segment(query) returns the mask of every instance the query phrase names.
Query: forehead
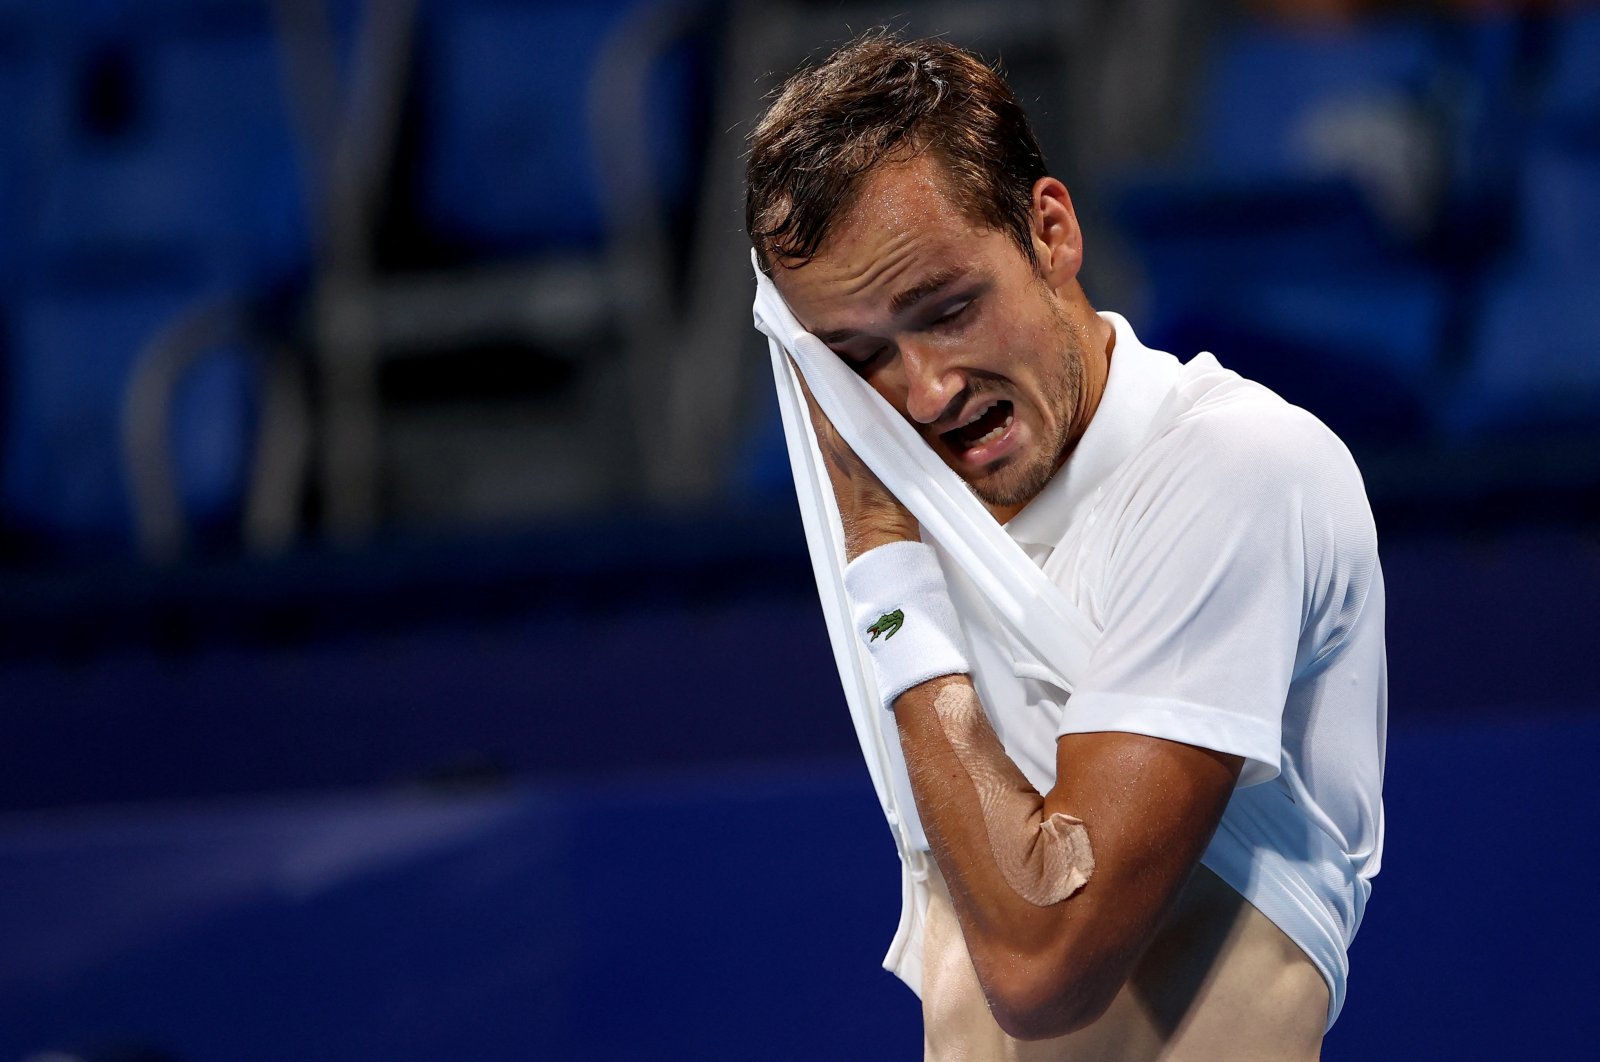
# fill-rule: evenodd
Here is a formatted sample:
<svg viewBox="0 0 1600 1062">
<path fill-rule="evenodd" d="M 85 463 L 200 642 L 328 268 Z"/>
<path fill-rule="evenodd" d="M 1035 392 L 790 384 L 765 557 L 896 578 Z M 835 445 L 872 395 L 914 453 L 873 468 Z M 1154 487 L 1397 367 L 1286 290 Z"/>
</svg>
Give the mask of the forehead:
<svg viewBox="0 0 1600 1062">
<path fill-rule="evenodd" d="M 906 161 L 881 164 L 868 177 L 848 210 L 835 222 L 815 256 L 799 268 L 774 268 L 774 282 L 804 323 L 814 329 L 821 322 L 807 318 L 846 311 L 865 301 L 885 302 L 895 291 L 914 285 L 934 270 L 971 265 L 992 251 L 993 240 L 1009 241 L 970 218 L 949 193 L 945 171 L 937 160 L 926 154 Z"/>
</svg>

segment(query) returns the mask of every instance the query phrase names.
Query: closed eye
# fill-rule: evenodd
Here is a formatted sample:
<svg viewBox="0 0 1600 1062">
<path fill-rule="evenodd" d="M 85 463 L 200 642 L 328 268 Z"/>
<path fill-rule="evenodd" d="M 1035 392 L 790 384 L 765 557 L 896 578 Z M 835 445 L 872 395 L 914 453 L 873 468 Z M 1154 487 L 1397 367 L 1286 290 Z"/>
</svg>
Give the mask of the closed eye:
<svg viewBox="0 0 1600 1062">
<path fill-rule="evenodd" d="M 870 366 L 891 348 L 886 344 L 882 344 L 864 353 L 849 352 L 844 355 L 845 359 L 853 368 L 860 370 Z"/>
<path fill-rule="evenodd" d="M 929 327 L 934 329 L 950 327 L 962 321 L 967 312 L 976 303 L 976 296 L 960 300 L 946 308 L 931 321 Z"/>
<path fill-rule="evenodd" d="M 954 332 L 965 326 L 975 315 L 971 312 L 979 297 L 977 293 L 960 297 L 945 305 L 930 319 L 919 327 L 925 331 L 947 331 Z M 842 349 L 838 345 L 831 347 L 839 354 L 860 374 L 873 368 L 882 357 L 893 352 L 893 344 L 881 344 L 864 351 L 847 346 Z"/>
</svg>

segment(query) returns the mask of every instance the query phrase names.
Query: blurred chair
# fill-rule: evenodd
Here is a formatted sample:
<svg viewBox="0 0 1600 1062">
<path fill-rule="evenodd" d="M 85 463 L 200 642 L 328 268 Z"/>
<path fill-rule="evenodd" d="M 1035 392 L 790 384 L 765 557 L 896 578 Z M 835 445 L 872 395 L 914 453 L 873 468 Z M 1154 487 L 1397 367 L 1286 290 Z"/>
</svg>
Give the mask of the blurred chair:
<svg viewBox="0 0 1600 1062">
<path fill-rule="evenodd" d="M 681 253 L 653 233 L 677 230 L 692 210 L 691 181 L 704 139 L 689 99 L 693 80 L 706 76 L 692 47 L 713 8 L 708 3 L 617 0 L 579 7 L 548 2 L 393 3 L 369 8 L 357 31 L 356 57 L 342 80 L 315 68 L 328 62 L 303 46 L 315 31 L 311 0 L 281 0 L 301 87 L 303 127 L 332 129 L 306 139 L 326 146 L 315 168 L 326 191 L 314 304 L 320 399 L 322 495 L 330 532 L 357 541 L 372 533 L 387 506 L 403 518 L 478 523 L 585 508 L 637 494 L 644 444 L 618 378 L 626 373 L 628 337 L 642 334 L 659 344 L 665 329 L 653 293 L 672 288 Z M 410 408 L 387 402 L 380 380 L 415 373 L 446 352 L 484 352 L 530 364 L 500 371 L 528 375 L 534 361 L 565 362 L 547 391 L 454 401 L 443 378 L 438 401 L 428 402 L 413 387 Z M 649 181 L 649 202 L 626 233 L 615 229 L 602 191 L 615 158 L 600 141 L 635 112 L 645 115 L 643 142 L 622 149 Z M 423 251 L 407 269 L 384 268 L 371 251 L 383 203 L 402 214 Z M 403 144 L 395 134 L 402 108 L 414 121 Z M 613 272 L 625 249 L 632 257 L 625 277 Z"/>
<path fill-rule="evenodd" d="M 146 400 L 173 415 L 163 422 L 160 452 L 172 462 L 165 476 L 192 542 L 214 538 L 245 511 L 258 415 L 283 408 L 261 381 L 282 376 L 276 369 L 259 375 L 234 353 L 210 359 L 184 374 L 152 372 L 140 356 L 173 322 L 223 294 L 248 304 L 291 281 L 309 257 L 308 233 L 271 24 L 263 7 L 238 0 L 158 1 L 139 6 L 67 0 L 35 11 L 21 47 L 32 84 L 15 161 L 31 213 L 13 230 L 17 254 L 5 260 L 12 303 L 5 354 L 4 520 L 10 532 L 46 554 L 144 546 L 147 555 L 171 558 L 171 537 L 160 547 L 142 539 L 144 494 L 130 489 L 123 466 L 142 457 L 122 454 L 124 410 L 141 379 Z M 175 390 L 160 397 L 147 393 L 152 379 L 166 379 Z"/>
<path fill-rule="evenodd" d="M 121 458 L 123 408 L 142 353 L 149 340 L 193 303 L 188 285 L 151 277 L 145 281 L 98 288 L 82 284 L 32 290 L 18 300 L 7 363 L 3 495 L 9 529 L 46 554 L 126 550 L 135 545 L 135 516 Z M 173 480 L 184 511 L 198 524 L 213 525 L 226 520 L 239 504 L 247 477 L 254 396 L 251 377 L 225 358 L 195 376 L 176 398 L 177 408 L 166 428 L 178 432 Z"/>
<path fill-rule="evenodd" d="M 418 175 L 421 209 L 442 236 L 488 252 L 546 254 L 559 247 L 599 252 L 605 239 L 603 151 L 590 118 L 595 94 L 628 78 L 648 120 L 639 131 L 648 177 L 663 203 L 680 206 L 688 187 L 691 119 L 687 69 L 671 51 L 672 39 L 647 41 L 656 49 L 635 48 L 629 66 L 610 70 L 611 86 L 595 77 L 616 34 L 642 25 L 636 14 L 675 6 L 626 0 L 601 0 L 576 6 L 548 0 L 521 4 L 497 0 L 469 0 L 430 10 L 419 57 L 428 85 L 421 115 L 425 137 Z"/>
<path fill-rule="evenodd" d="M 1479 303 L 1469 354 L 1449 405 L 1448 424 L 1457 437 L 1474 439 L 1600 437 L 1600 260 L 1595 253 L 1595 238 L 1600 232 L 1600 11 L 1590 10 L 1554 16 L 1547 25 L 1549 50 L 1529 107 L 1525 148 L 1518 158 L 1511 247 L 1489 278 Z"/>
<path fill-rule="evenodd" d="M 1600 10 L 1591 5 L 1571 5 L 1568 10 L 1552 17 L 1550 26 L 1552 51 L 1543 89 L 1545 118 L 1553 123 L 1570 126 L 1586 126 L 1592 133 L 1600 123 Z"/>
<path fill-rule="evenodd" d="M 1485 10 L 1438 21 L 1433 28 L 1441 43 L 1441 62 L 1433 105 L 1444 121 L 1446 173 L 1439 223 L 1431 241 L 1438 261 L 1457 276 L 1468 279 L 1503 254 L 1510 229 L 1509 212 L 1517 177 L 1517 160 L 1526 147 L 1526 87 L 1531 40 L 1526 18 L 1516 12 Z"/>
<path fill-rule="evenodd" d="M 1543 267 L 1557 267 L 1594 276 L 1596 234 L 1600 234 L 1600 127 L 1591 134 L 1537 135 L 1522 159 L 1520 192 L 1516 206 L 1518 233 L 1513 255 Z M 1596 50 L 1596 61 L 1600 63 L 1600 50 Z"/>
<path fill-rule="evenodd" d="M 1185 358 L 1201 348 L 1318 414 L 1354 444 L 1414 440 L 1425 433 L 1451 306 L 1449 286 L 1425 258 L 1425 241 L 1437 222 L 1445 176 L 1441 123 L 1431 111 L 1441 60 L 1438 41 L 1427 22 L 1382 22 L 1342 29 L 1248 26 L 1221 33 L 1195 100 L 1194 137 L 1177 173 L 1138 173 L 1118 180 L 1118 216 L 1146 270 L 1149 340 Z"/>
<path fill-rule="evenodd" d="M 1496 277 L 1483 298 L 1470 360 L 1450 407 L 1449 426 L 1460 437 L 1492 439 L 1588 437 L 1591 447 L 1588 465 L 1595 466 L 1593 445 L 1600 436 L 1600 298 L 1600 270 L 1581 271 L 1531 266 Z"/>
<path fill-rule="evenodd" d="M 266 21 L 251 25 L 208 28 L 134 29 L 81 59 L 78 130 L 56 165 L 34 238 L 34 253 L 46 262 L 75 264 L 113 253 L 136 273 L 142 256 L 180 259 L 197 269 L 207 284 L 222 287 L 267 284 L 304 265 L 308 252 L 308 235 L 274 38 Z M 95 129 L 93 109 L 112 106 L 123 110 Z"/>
<path fill-rule="evenodd" d="M 42 39 L 41 27 L 19 16 L 15 2 L 0 10 L 0 284 L 8 291 L 26 271 L 25 259 L 29 228 L 38 213 L 54 160 L 62 146 L 71 107 L 71 65 Z"/>
<path fill-rule="evenodd" d="M 1549 52 L 1543 78 L 1534 91 L 1525 153 L 1520 160 L 1518 255 L 1542 266 L 1592 272 L 1595 268 L 1594 234 L 1600 233 L 1600 10 L 1591 9 L 1553 18 L 1549 27 Z"/>
<path fill-rule="evenodd" d="M 263 556 L 284 552 L 296 535 L 306 486 L 311 425 L 307 398 L 297 359 L 270 340 L 270 331 L 254 325 L 249 303 L 227 300 L 191 307 L 170 320 L 144 344 L 127 386 L 121 411 L 121 441 L 140 552 L 148 561 L 169 562 L 183 558 L 198 540 L 234 532 L 248 554 Z M 246 484 L 242 504 L 238 496 L 240 483 Z"/>
<path fill-rule="evenodd" d="M 1418 21 L 1386 21 L 1342 29 L 1241 26 L 1215 37 L 1217 45 L 1197 99 L 1192 168 L 1216 180 L 1247 181 L 1340 177 L 1354 184 L 1378 216 L 1404 233 L 1425 225 L 1432 205 L 1430 183 L 1436 176 L 1436 130 L 1426 113 L 1441 57 L 1432 25 Z"/>
</svg>

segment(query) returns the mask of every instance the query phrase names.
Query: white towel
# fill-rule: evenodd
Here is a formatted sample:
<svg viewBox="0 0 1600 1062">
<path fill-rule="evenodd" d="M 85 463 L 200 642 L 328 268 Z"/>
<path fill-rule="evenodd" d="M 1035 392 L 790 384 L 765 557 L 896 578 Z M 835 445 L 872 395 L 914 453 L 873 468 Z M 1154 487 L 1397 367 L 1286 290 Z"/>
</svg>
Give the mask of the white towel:
<svg viewBox="0 0 1600 1062">
<path fill-rule="evenodd" d="M 842 684 L 880 801 L 893 824 L 898 820 L 888 782 L 890 757 L 884 741 L 884 714 L 877 706 L 870 660 L 853 630 L 842 582 L 844 555 L 842 529 L 830 482 L 817 445 L 797 372 L 802 373 L 816 400 L 846 442 L 921 524 L 923 537 L 966 574 L 1010 633 L 1069 683 L 1083 671 L 1097 634 L 1087 619 L 1016 544 L 955 473 L 942 462 L 911 425 L 822 342 L 801 327 L 772 283 L 762 272 L 752 251 L 757 283 L 753 310 L 756 327 L 768 336 L 774 376 L 794 478 L 816 580 Z"/>
</svg>

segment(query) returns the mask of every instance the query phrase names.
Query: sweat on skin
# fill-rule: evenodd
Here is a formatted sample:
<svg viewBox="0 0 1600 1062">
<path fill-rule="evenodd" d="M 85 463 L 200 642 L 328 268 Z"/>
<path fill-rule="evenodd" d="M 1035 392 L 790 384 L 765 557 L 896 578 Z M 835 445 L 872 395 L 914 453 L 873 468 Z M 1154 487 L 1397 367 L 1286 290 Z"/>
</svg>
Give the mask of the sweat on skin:
<svg viewBox="0 0 1600 1062">
<path fill-rule="evenodd" d="M 1087 882 L 1094 871 L 1094 858 L 1083 820 L 1059 811 L 1045 817 L 1043 799 L 1007 755 L 986 716 L 974 688 L 963 680 L 944 685 L 934 697 L 934 710 L 952 750 L 974 788 L 991 851 L 1002 876 L 1019 897 L 1034 906 L 1047 907 L 1067 899 Z"/>
<path fill-rule="evenodd" d="M 1258 429 L 1280 420 L 1281 399 L 1233 402 L 1248 386 L 1205 355 L 1190 368 L 1143 345 L 1117 314 L 1096 314 L 1078 284 L 1082 239 L 1064 185 L 1045 175 L 1030 136 L 1009 151 L 968 151 L 989 90 L 977 88 L 918 137 L 898 94 L 921 88 L 933 108 L 963 76 L 944 69 L 939 45 L 890 42 L 843 54 L 831 72 L 865 70 L 841 106 L 797 81 L 753 140 L 751 232 L 781 233 L 783 199 L 842 156 L 828 139 L 909 133 L 871 166 L 854 169 L 853 193 L 810 196 L 826 225 L 797 220 L 803 240 L 756 249 L 763 273 L 787 304 L 772 350 L 781 395 L 798 381 L 780 358 L 788 336 L 837 378 L 832 352 L 905 422 L 886 426 L 925 472 L 936 458 L 976 496 L 1024 549 L 1021 559 L 948 490 L 928 496 L 890 462 L 887 492 L 811 405 L 819 462 L 788 394 L 785 423 L 797 472 L 813 556 L 838 640 L 901 606 L 913 631 L 929 605 L 905 591 L 847 597 L 855 614 L 842 617 L 826 569 L 842 559 L 825 517 L 843 525 L 845 571 L 898 542 L 943 547 L 963 571 L 961 627 L 979 653 L 970 667 L 906 666 L 887 682 L 870 645 L 879 697 L 864 698 L 858 646 L 839 654 L 841 676 L 906 867 L 908 911 L 885 964 L 922 993 L 929 1059 L 1314 1059 L 1341 1000 L 1346 954 L 1382 850 L 1383 602 L 1363 493 L 1346 454 L 1281 471 L 1270 459 L 1308 441 L 1298 429 L 1283 448 L 1259 446 Z M 1080 703 L 1055 727 L 1066 698 L 1029 686 L 1004 623 L 1026 623 L 1025 644 L 1060 622 L 1097 643 L 1100 659 L 1053 667 Z M 1004 604 L 1030 598 L 1011 584 L 1019 558 L 1064 592 L 1118 601 L 1093 639 L 1072 616 L 983 608 L 990 586 Z M 1354 525 L 1353 536 L 1307 539 L 1303 507 L 1276 504 L 1330 478 L 1349 486 L 1328 516 Z M 1348 602 L 1345 585 L 1373 595 L 1360 627 L 1307 628 L 1306 592 Z M 1284 698 L 1276 681 L 1304 645 L 1333 648 L 1342 685 L 1308 676 Z M 1140 501 L 1136 523 L 1074 521 L 1076 501 L 1103 486 Z M 1029 216 L 999 216 L 987 206 L 1021 197 L 984 184 L 998 158 L 1033 181 Z M 1069 856 L 1071 825 L 1094 834 L 1067 902 L 1044 903 Z M 1214 468 L 1241 447 L 1270 490 L 1249 493 Z M 1177 456 L 1138 440 L 1192 412 L 1196 426 Z M 1346 557 L 1364 577 L 1314 579 L 1288 566 Z M 1216 552 L 1235 543 L 1241 573 L 1216 593 Z M 895 764 L 879 712 L 892 699 L 903 762 Z M 1048 556 L 1126 564 L 1043 572 Z M 783 152 L 804 149 L 799 179 L 781 187 Z M 840 423 L 871 458 L 882 435 Z M 1193 533 L 1198 517 L 1232 513 L 1211 536 Z M 968 677 L 977 668 L 1003 747 Z M 1105 396 L 1108 431 L 1084 437 Z M 1315 780 L 1275 768 L 1324 763 Z M 1126 456 L 1147 454 L 1156 468 L 1126 471 Z M 996 88 L 996 114 L 1008 116 L 1014 99 Z M 1188 637 L 1175 653 L 1162 636 L 1177 628 Z M 871 403 L 866 423 L 883 430 L 884 410 Z M 1054 505 L 1023 511 L 1054 485 Z M 1232 535 L 1239 526 L 1263 530 L 1262 542 Z M 1305 836 L 1317 843 L 1309 853 L 1281 840 Z M 1114 352 L 1122 385 L 1108 397 Z M 1059 475 L 1084 441 L 1077 468 Z"/>
</svg>

